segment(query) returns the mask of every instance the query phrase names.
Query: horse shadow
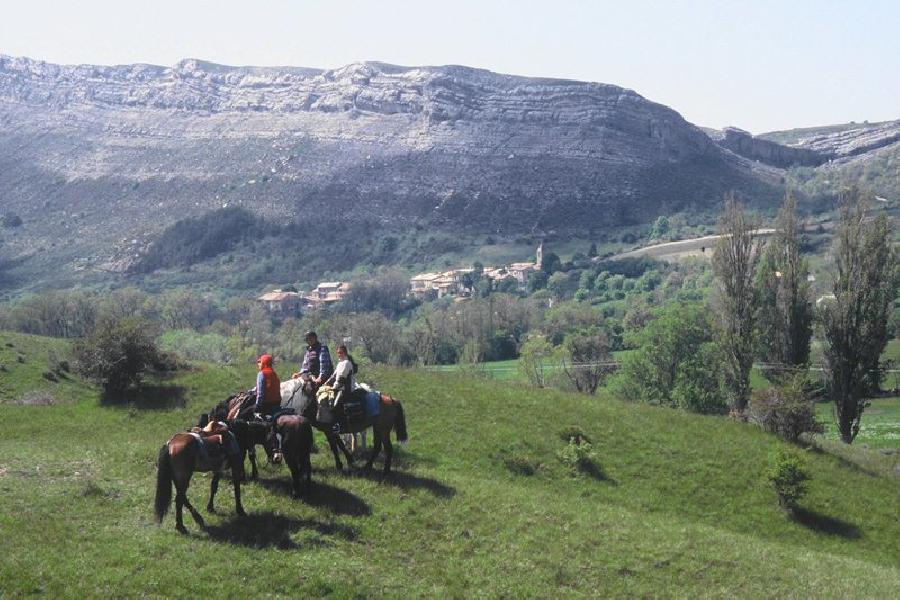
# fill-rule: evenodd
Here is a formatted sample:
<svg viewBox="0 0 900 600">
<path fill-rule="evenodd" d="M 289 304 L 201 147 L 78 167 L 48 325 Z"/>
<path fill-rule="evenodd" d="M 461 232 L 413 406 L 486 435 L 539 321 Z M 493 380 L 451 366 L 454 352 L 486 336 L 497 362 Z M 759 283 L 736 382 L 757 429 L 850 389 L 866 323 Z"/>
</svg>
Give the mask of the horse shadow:
<svg viewBox="0 0 900 600">
<path fill-rule="evenodd" d="M 437 497 L 448 498 L 455 496 L 456 489 L 432 478 L 418 476 L 407 472 L 392 471 L 386 475 L 382 475 L 381 471 L 361 469 L 354 472 L 354 476 L 379 482 L 386 485 L 390 485 L 407 491 L 411 489 L 425 489 Z"/>
<path fill-rule="evenodd" d="M 353 527 L 337 523 L 323 522 L 312 519 L 299 519 L 275 513 L 271 511 L 251 514 L 244 517 L 234 515 L 219 525 L 207 525 L 204 530 L 211 540 L 257 549 L 277 548 L 283 550 L 291 550 L 299 548 L 298 544 L 291 539 L 291 535 L 304 530 L 310 530 L 321 536 L 332 537 L 347 541 L 355 541 L 358 536 L 358 530 Z M 327 545 L 326 541 L 317 539 L 309 543 L 316 545 Z"/>
<path fill-rule="evenodd" d="M 858 526 L 846 521 L 833 517 L 819 513 L 816 511 L 802 508 L 798 508 L 793 511 L 792 520 L 806 527 L 811 530 L 828 535 L 833 535 L 843 537 L 849 539 L 858 539 L 862 537 L 862 533 Z"/>
<path fill-rule="evenodd" d="M 332 513 L 337 515 L 358 516 L 368 516 L 372 514 L 371 507 L 362 499 L 344 489 L 321 482 L 313 481 L 310 489 L 300 499 L 310 506 L 327 509 Z M 267 489 L 283 495 L 291 495 L 292 483 L 289 478 L 280 478 L 276 479 L 261 479 L 257 482 Z"/>
<path fill-rule="evenodd" d="M 127 406 L 142 410 L 167 410 L 182 408 L 186 405 L 186 388 L 178 385 L 147 385 L 119 392 L 104 392 L 100 400 L 103 406 Z"/>
</svg>

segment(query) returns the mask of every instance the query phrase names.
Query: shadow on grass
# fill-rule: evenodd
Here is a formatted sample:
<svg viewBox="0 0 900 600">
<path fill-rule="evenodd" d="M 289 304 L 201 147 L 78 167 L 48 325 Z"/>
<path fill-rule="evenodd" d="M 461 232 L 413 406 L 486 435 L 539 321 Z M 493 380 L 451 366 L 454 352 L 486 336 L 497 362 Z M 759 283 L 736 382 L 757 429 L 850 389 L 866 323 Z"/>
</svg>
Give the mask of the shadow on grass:
<svg viewBox="0 0 900 600">
<path fill-rule="evenodd" d="M 834 535 L 850 539 L 858 539 L 862 537 L 860 529 L 854 524 L 810 510 L 798 508 L 793 512 L 792 519 L 796 522 L 814 531 L 829 535 Z"/>
<path fill-rule="evenodd" d="M 352 473 L 355 476 L 376 481 L 406 490 L 415 489 L 424 489 L 436 496 L 444 498 L 448 498 L 453 497 L 456 493 L 456 489 L 432 478 L 422 477 L 414 475 L 410 473 L 393 471 L 383 478 L 381 469 L 372 469 L 370 470 L 360 469 Z"/>
<path fill-rule="evenodd" d="M 843 467 L 856 472 L 864 474 L 871 477 L 879 477 L 883 474 L 876 470 L 868 468 L 856 462 L 820 446 L 815 443 L 806 443 L 804 447 L 816 454 L 828 456 L 834 459 Z"/>
<path fill-rule="evenodd" d="M 583 474 L 596 480 L 602 482 L 615 486 L 619 485 L 617 481 L 606 474 L 599 465 L 594 462 L 595 461 L 579 461 L 579 471 Z"/>
<path fill-rule="evenodd" d="M 367 516 L 372 514 L 370 506 L 363 500 L 357 496 L 343 489 L 324 483 L 318 482 L 313 478 L 311 489 L 298 500 L 312 506 L 322 508 L 326 508 L 336 515 L 360 516 Z M 283 495 L 290 496 L 292 488 L 292 484 L 289 474 L 287 478 L 269 479 L 261 479 L 257 482 L 267 489 Z"/>
<path fill-rule="evenodd" d="M 120 392 L 106 392 L 100 397 L 101 405 L 106 406 L 132 407 L 141 410 L 168 410 L 176 408 L 183 408 L 186 404 L 185 394 L 186 390 L 183 386 L 173 385 L 154 385 L 143 385 L 136 389 L 131 389 Z"/>
<path fill-rule="evenodd" d="M 278 514 L 271 511 L 266 511 L 242 517 L 235 515 L 220 525 L 207 525 L 205 531 L 212 540 L 258 549 L 275 548 L 286 550 L 295 549 L 299 547 L 291 538 L 291 534 L 304 530 L 311 530 L 322 536 L 334 537 L 348 541 L 354 541 L 358 535 L 357 529 L 346 525 L 318 521 L 313 519 L 298 519 Z M 317 540 L 311 543 L 323 546 L 324 541 Z"/>
</svg>

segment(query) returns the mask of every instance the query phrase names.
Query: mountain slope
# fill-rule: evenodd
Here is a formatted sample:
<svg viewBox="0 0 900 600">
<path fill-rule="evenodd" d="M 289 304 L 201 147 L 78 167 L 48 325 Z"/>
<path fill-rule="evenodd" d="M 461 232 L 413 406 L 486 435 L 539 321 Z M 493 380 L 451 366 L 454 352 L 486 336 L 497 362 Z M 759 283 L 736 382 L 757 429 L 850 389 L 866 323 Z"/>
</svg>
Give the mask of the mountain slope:
<svg viewBox="0 0 900 600">
<path fill-rule="evenodd" d="M 220 590 L 222 565 L 227 564 L 248 594 L 400 596 L 546 596 L 559 594 L 683 596 L 844 595 L 893 597 L 900 583 L 896 501 L 899 481 L 826 453 L 805 452 L 812 478 L 800 522 L 785 519 L 762 475 L 777 441 L 750 426 L 653 407 L 626 405 L 610 400 L 412 371 L 381 370 L 363 375 L 403 400 L 409 425 L 411 445 L 397 450 L 397 475 L 383 483 L 365 476 L 338 476 L 326 452 L 314 456 L 314 492 L 304 500 L 289 499 L 286 470 L 262 469 L 262 481 L 243 487 L 247 519 L 235 519 L 229 485 L 222 485 L 205 532 L 189 521 L 190 537 L 176 535 L 170 515 L 159 530 L 151 521 L 155 455 L 166 438 L 194 421 L 198 413 L 252 379 L 252 370 L 217 366 L 192 370 L 164 384 L 181 387 L 185 403 L 151 409 L 99 407 L 93 400 L 47 407 L 0 406 L 0 419 L 8 425 L 0 441 L 0 483 L 5 503 L 0 519 L 8 547 L 0 558 L 0 590 L 16 595 L 39 589 L 51 594 L 89 596 L 113 589 L 136 594 L 179 595 Z M 596 474 L 571 476 L 555 454 L 563 447 L 559 430 L 576 423 L 592 438 L 597 455 Z M 198 475 L 188 494 L 202 507 L 210 479 Z M 535 466 L 533 476 L 520 475 L 522 463 Z"/>
<path fill-rule="evenodd" d="M 8 233 L 6 250 L 12 257 L 33 256 L 41 247 L 55 265 L 80 269 L 124 269 L 166 226 L 185 216 L 236 203 L 275 220 L 297 219 L 302 226 L 330 216 L 391 228 L 425 227 L 458 233 L 509 233 L 580 229 L 641 222 L 687 207 L 715 207 L 726 190 L 738 189 L 763 198 L 772 197 L 777 179 L 720 147 L 674 111 L 623 88 L 604 84 L 510 76 L 464 67 L 401 67 L 379 63 L 359 63 L 336 69 L 229 67 L 188 59 L 171 68 L 143 65 L 109 67 L 56 65 L 0 55 L 0 208 L 22 217 L 24 225 Z"/>
</svg>

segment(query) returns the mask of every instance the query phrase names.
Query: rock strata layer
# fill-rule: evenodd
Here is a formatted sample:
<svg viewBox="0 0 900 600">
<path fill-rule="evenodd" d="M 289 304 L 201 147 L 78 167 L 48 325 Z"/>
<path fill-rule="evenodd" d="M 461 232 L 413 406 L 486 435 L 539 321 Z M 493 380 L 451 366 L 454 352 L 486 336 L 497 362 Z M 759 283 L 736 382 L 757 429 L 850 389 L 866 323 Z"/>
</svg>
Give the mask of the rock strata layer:
<svg viewBox="0 0 900 600">
<path fill-rule="evenodd" d="M 25 222 L 6 247 L 21 255 L 40 245 L 72 261 L 89 263 L 138 254 L 145 241 L 179 218 L 235 203 L 275 219 L 318 219 L 332 213 L 391 226 L 449 227 L 455 231 L 512 233 L 635 223 L 683 208 L 716 205 L 728 189 L 771 191 L 748 162 L 720 147 L 674 111 L 617 85 L 503 75 L 465 67 L 403 67 L 367 61 L 336 69 L 231 67 L 187 59 L 170 68 L 150 65 L 66 66 L 0 55 L 0 208 L 21 214 Z"/>
</svg>

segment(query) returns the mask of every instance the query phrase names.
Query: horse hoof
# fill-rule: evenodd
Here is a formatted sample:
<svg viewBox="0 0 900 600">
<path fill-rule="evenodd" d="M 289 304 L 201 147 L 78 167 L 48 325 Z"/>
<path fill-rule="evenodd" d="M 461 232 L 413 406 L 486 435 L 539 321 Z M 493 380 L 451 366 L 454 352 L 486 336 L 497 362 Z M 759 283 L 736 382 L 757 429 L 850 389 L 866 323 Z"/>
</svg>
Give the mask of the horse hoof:
<svg viewBox="0 0 900 600">
<path fill-rule="evenodd" d="M 211 514 L 215 514 L 215 508 L 211 505 L 210 505 L 206 507 L 207 512 Z"/>
<path fill-rule="evenodd" d="M 180 533 L 186 535 L 188 532 L 186 528 L 183 525 L 181 526 L 176 525 L 176 530 Z"/>
<path fill-rule="evenodd" d="M 247 513 L 241 508 L 239 508 L 236 512 L 238 516 L 245 517 L 247 516 Z"/>
</svg>

